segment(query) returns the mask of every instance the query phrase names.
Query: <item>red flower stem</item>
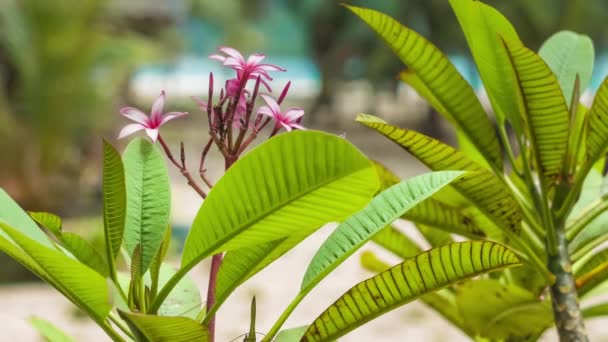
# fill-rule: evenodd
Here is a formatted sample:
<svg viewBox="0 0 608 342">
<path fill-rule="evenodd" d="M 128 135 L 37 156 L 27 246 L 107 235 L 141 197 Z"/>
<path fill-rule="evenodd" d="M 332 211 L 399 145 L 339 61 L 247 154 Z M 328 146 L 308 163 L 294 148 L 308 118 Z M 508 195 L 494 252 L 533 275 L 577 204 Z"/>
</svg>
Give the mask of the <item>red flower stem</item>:
<svg viewBox="0 0 608 342">
<path fill-rule="evenodd" d="M 221 265 L 223 258 L 222 252 L 212 256 L 210 272 L 207 295 L 206 307 L 208 313 L 215 303 L 215 292 L 217 281 L 217 274 Z M 209 319 L 207 328 L 209 332 L 210 342 L 214 342 L 215 332 L 215 315 Z M 238 158 L 238 156 L 236 157 L 225 158 L 225 170 L 228 170 L 232 165 Z"/>
<path fill-rule="evenodd" d="M 174 164 L 186 179 L 189 186 L 193 188 L 203 199 L 207 197 L 207 194 L 199 186 L 194 180 L 185 165 L 185 157 L 182 152 L 182 165 L 179 164 L 168 147 L 163 138 L 159 134 L 158 140 L 171 163 Z M 183 146 L 182 149 L 183 152 Z"/>
<path fill-rule="evenodd" d="M 265 122 L 260 125 L 258 128 L 256 124 L 255 126 L 252 130 L 252 132 L 239 148 L 238 155 L 240 155 L 257 136 L 259 132 L 273 119 L 267 118 Z"/>
<path fill-rule="evenodd" d="M 228 151 L 233 151 L 233 139 L 232 135 L 233 129 L 233 122 L 236 111 L 242 94 L 249 78 L 249 74 L 246 73 L 241 76 L 241 82 L 238 89 L 234 99 L 231 102 L 231 106 L 229 106 L 228 116 L 226 126 L 227 133 Z"/>
<path fill-rule="evenodd" d="M 205 146 L 201 155 L 200 165 L 199 170 L 199 174 L 201 178 L 209 188 L 210 189 L 214 186 L 207 176 L 206 173 L 207 170 L 204 168 L 204 164 L 207 155 L 213 142 L 214 141 L 211 137 Z"/>
</svg>

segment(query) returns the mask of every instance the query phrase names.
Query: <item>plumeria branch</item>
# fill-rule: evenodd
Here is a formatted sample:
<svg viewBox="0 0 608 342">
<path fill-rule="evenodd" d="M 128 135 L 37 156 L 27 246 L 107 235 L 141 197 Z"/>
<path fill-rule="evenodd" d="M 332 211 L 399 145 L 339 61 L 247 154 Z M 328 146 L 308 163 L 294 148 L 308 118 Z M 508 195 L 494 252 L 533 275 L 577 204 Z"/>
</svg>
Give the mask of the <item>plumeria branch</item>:
<svg viewBox="0 0 608 342">
<path fill-rule="evenodd" d="M 187 169 L 185 163 L 185 155 L 183 145 L 183 143 L 180 144 L 180 154 L 181 164 L 177 162 L 169 148 L 160 134 L 158 140 L 171 163 L 176 166 L 183 176 L 187 179 L 188 185 L 192 187 L 204 200 L 207 196 L 206 192 L 200 188 Z"/>
<path fill-rule="evenodd" d="M 208 187 L 210 190 L 213 186 L 213 184 L 209 179 L 206 174 L 206 170 L 204 166 L 205 161 L 208 153 L 213 142 L 213 138 L 210 138 L 205 146 L 201 155 L 200 165 L 199 168 L 199 174 L 201 178 Z"/>
</svg>

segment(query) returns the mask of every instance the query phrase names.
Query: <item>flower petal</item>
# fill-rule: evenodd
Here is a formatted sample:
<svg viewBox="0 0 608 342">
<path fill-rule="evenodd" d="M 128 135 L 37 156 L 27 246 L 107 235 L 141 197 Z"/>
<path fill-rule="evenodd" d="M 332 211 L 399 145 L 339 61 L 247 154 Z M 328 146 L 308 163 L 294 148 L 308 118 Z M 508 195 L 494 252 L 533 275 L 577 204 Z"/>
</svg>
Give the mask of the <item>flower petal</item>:
<svg viewBox="0 0 608 342">
<path fill-rule="evenodd" d="M 236 70 L 240 70 L 244 68 L 244 63 L 234 58 L 231 57 L 227 57 L 223 63 L 224 66 L 227 66 L 232 68 Z"/>
<path fill-rule="evenodd" d="M 243 55 L 237 50 L 233 48 L 226 46 L 221 46 L 223 47 L 219 47 L 218 50 L 236 59 L 243 64 L 245 64 L 245 61 Z"/>
<path fill-rule="evenodd" d="M 213 54 L 208 56 L 208 58 L 212 59 L 217 60 L 223 63 L 226 59 L 227 57 L 217 54 Z"/>
<path fill-rule="evenodd" d="M 271 97 L 267 95 L 263 94 L 260 94 L 260 95 L 264 100 L 267 104 L 270 109 L 271 109 L 275 116 L 282 116 L 281 112 L 280 107 L 276 101 Z"/>
<path fill-rule="evenodd" d="M 124 116 L 133 121 L 143 125 L 147 125 L 149 120 L 148 116 L 145 114 L 140 110 L 136 108 L 130 107 L 125 107 L 121 109 L 120 108 L 120 113 Z"/>
<path fill-rule="evenodd" d="M 128 124 L 121 130 L 118 136 L 118 139 L 121 139 L 145 128 L 143 125 L 139 124 Z"/>
<path fill-rule="evenodd" d="M 262 106 L 258 108 L 257 113 L 258 114 L 265 115 L 276 119 L 276 117 L 273 111 L 267 106 Z"/>
<path fill-rule="evenodd" d="M 294 122 L 298 119 L 304 115 L 304 110 L 299 108 L 290 108 L 284 115 L 285 118 L 290 122 Z"/>
<path fill-rule="evenodd" d="M 286 130 L 286 131 L 290 132 L 292 129 L 292 127 L 290 125 L 283 122 L 280 122 L 280 123 Z"/>
<path fill-rule="evenodd" d="M 164 90 L 163 90 L 159 96 L 154 102 L 152 106 L 150 119 L 153 125 L 150 126 L 150 128 L 154 128 L 158 125 L 160 125 L 160 120 L 161 122 L 165 102 L 166 96 Z"/>
<path fill-rule="evenodd" d="M 156 142 L 156 141 L 158 137 L 159 132 L 158 128 L 154 128 L 156 129 L 146 129 L 146 133 L 148 136 L 152 141 L 152 142 Z"/>
<path fill-rule="evenodd" d="M 170 112 L 165 114 L 164 114 L 161 121 L 161 125 L 171 120 L 182 117 L 188 115 L 188 113 L 186 112 Z"/>
<path fill-rule="evenodd" d="M 207 101 L 204 100 L 200 98 L 195 96 L 191 96 L 191 99 L 195 101 L 199 107 L 201 109 L 205 111 L 207 110 Z"/>
<path fill-rule="evenodd" d="M 250 66 L 255 66 L 259 64 L 266 56 L 262 54 L 253 54 L 249 56 L 247 60 L 247 65 Z"/>
<path fill-rule="evenodd" d="M 300 130 L 307 130 L 307 129 L 299 124 L 291 124 L 290 126 L 294 128 L 296 128 Z"/>
<path fill-rule="evenodd" d="M 258 68 L 261 70 L 270 71 L 282 71 L 282 72 L 286 71 L 286 69 L 278 67 L 278 66 L 271 64 L 258 64 L 257 67 Z"/>
</svg>

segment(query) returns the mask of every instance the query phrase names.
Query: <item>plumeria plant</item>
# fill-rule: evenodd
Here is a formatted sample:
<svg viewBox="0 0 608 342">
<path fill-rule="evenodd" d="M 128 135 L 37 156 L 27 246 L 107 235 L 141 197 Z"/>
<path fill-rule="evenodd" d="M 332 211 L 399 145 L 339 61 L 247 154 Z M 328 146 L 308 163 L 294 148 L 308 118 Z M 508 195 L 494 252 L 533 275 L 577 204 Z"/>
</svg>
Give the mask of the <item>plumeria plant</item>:
<svg viewBox="0 0 608 342">
<path fill-rule="evenodd" d="M 391 310 L 419 298 L 472 338 L 481 341 L 534 341 L 554 323 L 562 341 L 586 341 L 582 317 L 604 315 L 606 304 L 579 309 L 578 296 L 588 296 L 606 280 L 607 254 L 592 252 L 605 241 L 603 213 L 608 206 L 598 187 L 607 147 L 608 86 L 602 85 L 590 110 L 578 102 L 580 92 L 589 80 L 594 49 L 586 37 L 570 32 L 558 33 L 545 44 L 538 55 L 524 46 L 507 20 L 492 8 L 473 0 L 451 0 L 478 66 L 496 116 L 498 134 L 473 91 L 443 53 L 418 34 L 377 11 L 355 7 L 348 8 L 371 26 L 409 67 L 400 76 L 456 126 L 461 142 L 460 150 L 416 132 L 393 126 L 371 115 L 360 114 L 358 121 L 396 142 L 434 171 L 402 181 L 379 163 L 371 161 L 343 137 L 304 128 L 302 108 L 280 108 L 290 88 L 289 82 L 277 96 L 272 95 L 272 73 L 286 70 L 263 62 L 265 55 L 254 54 L 245 59 L 239 51 L 225 46 L 211 57 L 236 73 L 216 95 L 212 73 L 206 99 L 193 97 L 207 119 L 197 176 L 187 169 L 185 146 L 180 142 L 177 158 L 161 133 L 161 126 L 174 119 L 188 119 L 187 112 L 165 112 L 166 93 L 161 92 L 149 114 L 128 106 L 119 112 L 130 121 L 119 133 L 121 139 L 143 131 L 146 137 L 133 138 L 121 154 L 106 140 L 103 145 L 103 225 L 106 250 L 97 252 L 84 238 L 62 229 L 62 220 L 51 213 L 25 212 L 1 189 L 0 194 L 0 249 L 58 290 L 84 312 L 114 341 L 215 341 L 215 314 L 235 289 L 328 222 L 340 223 L 303 270 L 300 290 L 260 341 L 332 341 Z M 378 272 L 341 295 L 305 327 L 282 328 L 295 308 L 325 277 L 370 240 L 403 257 L 403 261 L 391 267 L 369 253 L 362 254 L 365 266 Z M 165 261 L 171 239 L 170 210 L 171 198 L 167 164 L 177 169 L 203 202 L 188 232 L 178 268 Z M 415 223 L 432 248 L 426 251 L 391 224 L 402 217 Z M 208 257 L 212 260 L 205 298 L 187 273 Z M 207 176 L 207 156 L 213 147 L 222 155 L 224 174 L 216 183 Z M 258 341 L 254 310 L 264 302 L 253 299 L 249 333 L 243 334 L 244 341 Z M 60 335 L 46 322 L 34 320 L 33 325 L 48 337 Z M 248 150 L 266 127 L 267 140 Z"/>
</svg>

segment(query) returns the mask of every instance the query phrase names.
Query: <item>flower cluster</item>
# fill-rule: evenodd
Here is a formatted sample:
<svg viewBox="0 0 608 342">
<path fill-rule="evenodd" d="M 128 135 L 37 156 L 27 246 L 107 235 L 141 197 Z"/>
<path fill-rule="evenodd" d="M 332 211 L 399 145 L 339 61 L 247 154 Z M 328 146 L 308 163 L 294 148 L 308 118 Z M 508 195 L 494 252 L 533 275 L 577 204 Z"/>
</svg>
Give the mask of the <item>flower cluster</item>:
<svg viewBox="0 0 608 342">
<path fill-rule="evenodd" d="M 239 51 L 230 47 L 219 47 L 219 54 L 213 54 L 208 57 L 221 62 L 225 66 L 234 70 L 236 74 L 234 78 L 227 80 L 217 103 L 213 103 L 213 74 L 210 74 L 208 100 L 192 97 L 201 110 L 208 113 L 211 138 L 225 155 L 232 154 L 238 156 L 266 125 L 273 120 L 275 124 L 271 136 L 275 135 L 282 127 L 288 132 L 294 129 L 306 129 L 300 124 L 304 111 L 299 108 L 281 109 L 280 105 L 289 90 L 290 81 L 285 87 L 277 99 L 273 98 L 270 94 L 259 94 L 265 103 L 257 109 L 253 123 L 251 121 L 260 85 L 269 93 L 273 91 L 269 82 L 273 80 L 268 72 L 282 72 L 287 71 L 275 65 L 263 63 L 266 55 L 260 54 L 252 54 L 246 60 Z M 149 117 L 137 108 L 127 107 L 121 109 L 120 113 L 135 123 L 124 126 L 118 137 L 123 138 L 143 129 L 150 139 L 154 142 L 158 139 L 160 126 L 171 120 L 189 114 L 184 112 L 171 112 L 163 114 L 165 95 L 164 90 L 153 104 Z M 247 89 L 249 81 L 256 82 L 253 92 Z M 246 140 L 244 135 L 250 129 L 252 134 Z M 238 134 L 233 134 L 233 130 L 239 130 Z"/>
</svg>

